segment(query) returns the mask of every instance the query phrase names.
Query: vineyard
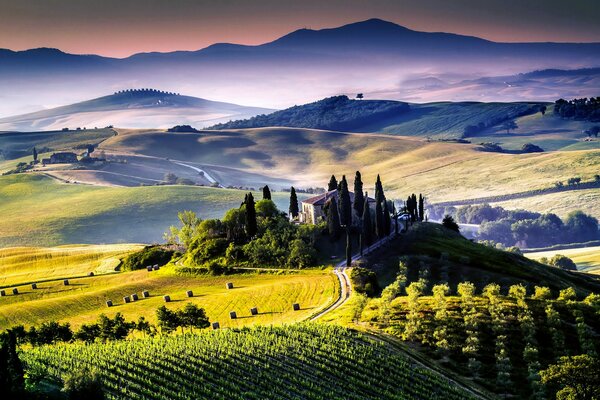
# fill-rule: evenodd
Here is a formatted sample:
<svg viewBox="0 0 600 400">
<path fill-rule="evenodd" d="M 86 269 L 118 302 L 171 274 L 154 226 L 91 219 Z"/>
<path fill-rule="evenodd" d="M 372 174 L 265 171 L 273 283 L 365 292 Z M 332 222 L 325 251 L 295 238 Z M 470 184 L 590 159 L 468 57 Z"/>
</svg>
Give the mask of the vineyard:
<svg viewBox="0 0 600 400">
<path fill-rule="evenodd" d="M 501 395 L 536 399 L 553 398 L 541 384 L 539 372 L 558 361 L 560 357 L 584 354 L 596 357 L 600 348 L 597 339 L 600 329 L 600 295 L 592 294 L 578 302 L 575 290 L 571 288 L 561 290 L 558 298 L 553 298 L 551 290 L 545 287 L 535 287 L 535 292 L 528 296 L 524 285 L 511 285 L 505 293 L 498 284 L 492 283 L 484 287 L 480 295 L 476 295 L 476 286 L 468 281 L 458 284 L 455 295 L 450 296 L 450 287 L 445 282 L 428 288 L 426 279 L 416 281 L 404 288 L 403 281 L 404 276 L 400 274 L 399 279 L 383 291 L 382 297 L 369 303 L 362 312 L 362 320 L 371 322 L 403 340 L 419 344 L 420 350 L 443 365 L 461 373 L 489 390 Z"/>
<path fill-rule="evenodd" d="M 297 324 L 292 326 L 233 329 L 218 331 L 85 345 L 80 343 L 38 347 L 25 351 L 22 356 L 29 370 L 47 369 L 49 375 L 59 379 L 66 372 L 88 368 L 97 370 L 109 399 L 340 399 L 470 399 L 470 394 L 443 377 L 410 362 L 406 357 L 387 345 L 367 338 L 347 329 L 331 325 Z"/>
</svg>

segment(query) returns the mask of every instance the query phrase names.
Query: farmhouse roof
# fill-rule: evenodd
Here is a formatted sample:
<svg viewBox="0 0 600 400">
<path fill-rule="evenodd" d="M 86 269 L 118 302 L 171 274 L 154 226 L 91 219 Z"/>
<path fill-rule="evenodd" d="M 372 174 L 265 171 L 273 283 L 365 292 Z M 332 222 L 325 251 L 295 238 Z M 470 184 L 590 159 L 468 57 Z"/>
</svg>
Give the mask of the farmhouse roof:
<svg viewBox="0 0 600 400">
<path fill-rule="evenodd" d="M 333 197 L 337 198 L 338 194 L 338 190 L 336 189 L 318 195 L 304 200 L 301 202 L 304 204 L 310 204 L 314 206 L 323 206 L 327 201 Z M 349 192 L 351 202 L 354 203 L 354 192 Z M 375 203 L 375 199 L 369 197 L 369 203 Z"/>
</svg>

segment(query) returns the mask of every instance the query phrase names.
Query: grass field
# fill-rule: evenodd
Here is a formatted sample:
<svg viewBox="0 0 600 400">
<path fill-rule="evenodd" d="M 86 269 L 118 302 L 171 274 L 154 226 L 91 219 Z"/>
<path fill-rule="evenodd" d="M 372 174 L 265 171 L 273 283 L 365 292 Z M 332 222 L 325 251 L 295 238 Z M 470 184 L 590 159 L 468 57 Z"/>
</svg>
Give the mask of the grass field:
<svg viewBox="0 0 600 400">
<path fill-rule="evenodd" d="M 244 191 L 190 186 L 157 186 L 128 188 L 124 187 L 98 187 L 86 185 L 64 184 L 43 175 L 21 174 L 0 177 L 0 247 L 17 246 L 50 246 L 73 243 L 149 243 L 162 240 L 162 235 L 170 226 L 177 223 L 177 212 L 184 210 L 194 210 L 203 218 L 221 218 L 227 209 L 239 206 L 245 195 Z M 289 193 L 273 193 L 273 199 L 281 210 L 287 210 L 289 206 Z M 255 198 L 260 199 L 263 195 L 255 193 Z"/>
<path fill-rule="evenodd" d="M 169 307 L 181 308 L 189 301 L 205 308 L 210 319 L 219 322 L 225 327 L 235 327 L 259 324 L 277 324 L 302 320 L 334 300 L 339 290 L 337 278 L 328 270 L 295 271 L 237 274 L 226 276 L 190 276 L 176 273 L 173 266 L 149 273 L 145 270 L 119 273 L 106 273 L 114 269 L 118 257 L 137 247 L 133 245 L 108 245 L 41 249 L 36 247 L 28 252 L 26 248 L 5 249 L 0 252 L 0 272 L 4 279 L 2 286 L 6 287 L 7 296 L 0 297 L 0 331 L 18 324 L 35 325 L 52 320 L 70 322 L 75 328 L 83 323 L 95 321 L 100 312 L 111 316 L 120 311 L 127 319 L 136 319 L 142 315 L 155 323 L 155 310 L 164 303 L 162 296 L 171 295 L 172 302 Z M 122 298 L 137 293 L 141 300 L 126 305 Z M 259 316 L 250 316 L 250 307 L 259 307 Z M 235 311 L 239 314 L 236 320 L 229 320 L 229 311 Z M 142 290 L 148 290 L 151 296 L 145 300 L 141 296 Z M 302 309 L 294 312 L 291 305 L 297 301 Z M 91 271 L 106 272 L 90 277 L 85 276 Z M 234 282 L 234 289 L 226 290 L 226 282 Z M 193 290 L 194 298 L 186 298 L 186 290 Z M 110 299 L 115 305 L 107 309 L 105 302 Z M 37 290 L 31 289 L 31 282 L 39 282 Z M 63 285 L 63 278 L 70 278 L 68 287 Z M 13 295 L 11 289 L 17 287 L 19 295 Z"/>
<path fill-rule="evenodd" d="M 571 249 L 554 250 L 549 251 L 526 253 L 525 256 L 532 259 L 538 260 L 543 257 L 550 259 L 556 254 L 560 254 L 571 258 L 576 263 L 579 271 L 596 274 L 600 274 L 600 246 L 595 247 L 590 247 Z"/>
</svg>

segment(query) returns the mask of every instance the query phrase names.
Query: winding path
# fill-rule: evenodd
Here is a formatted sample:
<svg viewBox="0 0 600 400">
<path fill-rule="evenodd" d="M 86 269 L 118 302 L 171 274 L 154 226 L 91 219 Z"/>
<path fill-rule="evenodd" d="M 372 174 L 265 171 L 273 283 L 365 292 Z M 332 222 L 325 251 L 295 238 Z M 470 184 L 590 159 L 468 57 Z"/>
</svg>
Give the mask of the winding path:
<svg viewBox="0 0 600 400">
<path fill-rule="evenodd" d="M 212 184 L 217 183 L 216 179 L 209 175 L 206 171 L 194 166 L 177 161 L 171 161 L 175 164 L 186 167 L 190 168 L 200 173 Z M 219 187 L 223 187 L 220 185 L 219 183 Z"/>
</svg>

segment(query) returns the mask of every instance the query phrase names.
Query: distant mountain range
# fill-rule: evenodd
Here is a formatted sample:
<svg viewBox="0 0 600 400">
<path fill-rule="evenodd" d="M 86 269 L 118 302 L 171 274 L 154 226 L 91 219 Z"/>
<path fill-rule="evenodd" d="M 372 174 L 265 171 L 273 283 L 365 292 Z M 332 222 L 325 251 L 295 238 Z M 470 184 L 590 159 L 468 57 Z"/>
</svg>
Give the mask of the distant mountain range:
<svg viewBox="0 0 600 400">
<path fill-rule="evenodd" d="M 253 46 L 221 43 L 196 51 L 179 51 L 167 53 L 142 53 L 119 59 L 90 55 L 67 54 L 55 49 L 37 49 L 21 51 L 0 50 L 0 114 L 13 114 L 18 110 L 40 109 L 56 103 L 66 104 L 99 95 L 108 89 L 118 90 L 130 87 L 163 87 L 195 95 L 206 94 L 221 100 L 279 108 L 331 95 L 363 92 L 372 98 L 384 92 L 399 100 L 427 99 L 427 91 L 415 89 L 419 83 L 449 85 L 485 77 L 510 76 L 533 70 L 554 69 L 575 69 L 600 67 L 600 43 L 498 43 L 474 37 L 445 33 L 417 32 L 384 20 L 372 19 L 329 29 L 316 30 L 300 29 L 269 43 Z M 481 95 L 494 100 L 554 100 L 546 90 L 513 91 L 508 94 L 500 88 L 486 86 L 480 90 L 454 87 L 448 94 L 452 100 L 480 100 Z M 552 96 L 563 89 L 558 85 Z"/>
<path fill-rule="evenodd" d="M 0 118 L 0 130 L 35 131 L 58 130 L 66 127 L 72 129 L 79 127 L 102 127 L 110 125 L 125 128 L 166 128 L 181 124 L 190 124 L 199 128 L 221 122 L 226 122 L 231 120 L 248 118 L 274 110 L 264 108 L 248 107 L 228 103 L 211 101 L 204 99 L 151 89 L 121 91 L 110 95 L 74 104 L 26 114 L 4 118 Z"/>
</svg>

